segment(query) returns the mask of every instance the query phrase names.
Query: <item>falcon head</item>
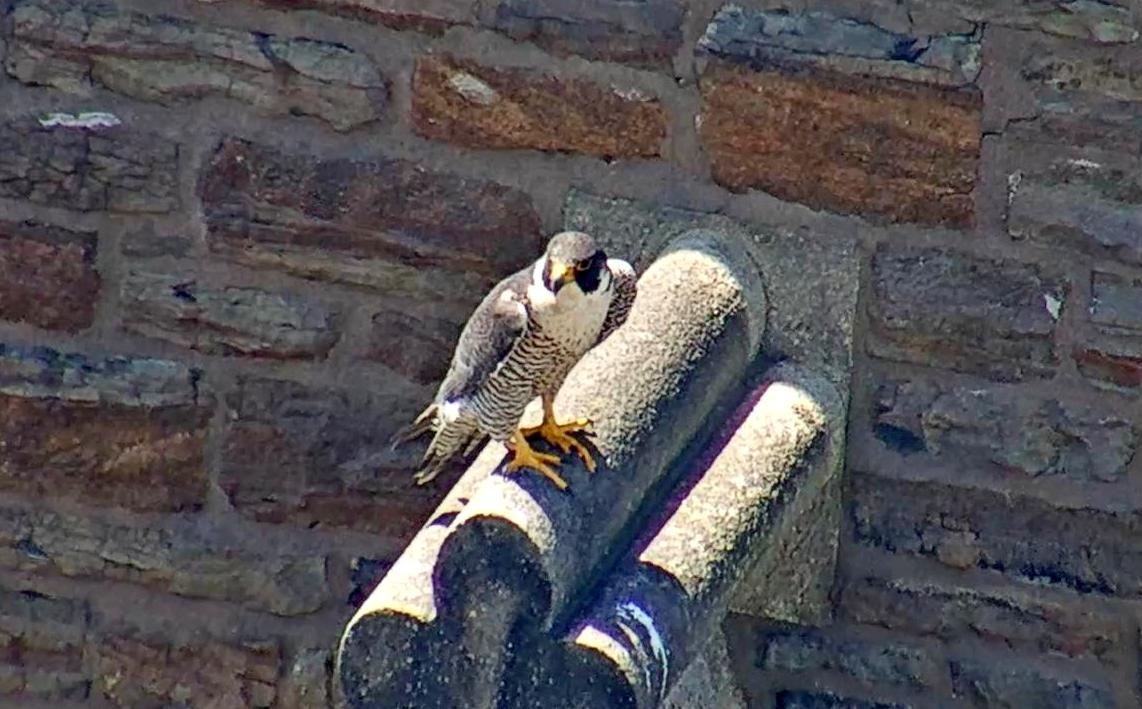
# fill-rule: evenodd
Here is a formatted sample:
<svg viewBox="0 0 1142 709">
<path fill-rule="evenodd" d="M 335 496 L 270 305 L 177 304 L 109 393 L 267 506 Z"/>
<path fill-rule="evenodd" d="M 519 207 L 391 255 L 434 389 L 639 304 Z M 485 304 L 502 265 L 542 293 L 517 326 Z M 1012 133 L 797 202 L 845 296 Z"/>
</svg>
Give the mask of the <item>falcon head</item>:
<svg viewBox="0 0 1142 709">
<path fill-rule="evenodd" d="M 551 239 L 543 259 L 542 278 L 544 286 L 558 298 L 561 290 L 570 287 L 578 290 L 583 294 L 589 295 L 608 287 L 610 282 L 610 274 L 607 268 L 607 257 L 604 251 L 598 247 L 590 236 L 581 232 L 568 231 L 557 234 Z"/>
</svg>

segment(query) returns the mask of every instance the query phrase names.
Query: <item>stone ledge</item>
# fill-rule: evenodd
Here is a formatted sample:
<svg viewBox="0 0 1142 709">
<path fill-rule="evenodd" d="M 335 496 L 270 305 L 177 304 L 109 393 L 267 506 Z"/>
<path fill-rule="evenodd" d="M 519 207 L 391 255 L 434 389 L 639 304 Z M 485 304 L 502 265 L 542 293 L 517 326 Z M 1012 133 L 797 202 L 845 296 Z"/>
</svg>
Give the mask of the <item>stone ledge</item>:
<svg viewBox="0 0 1142 709">
<path fill-rule="evenodd" d="M 696 687 L 705 675 L 686 671 L 693 660 L 718 663 L 708 644 L 730 605 L 767 595 L 795 594 L 829 583 L 802 579 L 786 585 L 789 558 L 811 549 L 827 559 L 808 573 L 831 578 L 836 527 L 834 478 L 840 469 L 846 401 L 836 371 L 822 363 L 848 362 L 849 353 L 806 357 L 812 365 L 778 364 L 759 379 L 752 376 L 773 310 L 755 264 L 760 249 L 729 230 L 691 227 L 675 237 L 641 276 L 639 300 L 626 325 L 575 368 L 556 401 L 557 411 L 594 418 L 600 468 L 592 477 L 570 460 L 563 471 L 572 487 L 562 494 L 537 476 L 500 474 L 503 446 L 488 445 L 347 626 L 337 659 L 341 686 L 349 706 L 534 706 L 568 702 L 573 706 L 663 706 L 676 683 L 687 697 L 698 691 L 733 694 L 724 687 Z M 818 617 L 821 609 L 796 608 L 794 615 Z M 728 671 L 706 669 L 726 682 Z M 411 660 L 432 656 L 431 667 Z"/>
</svg>

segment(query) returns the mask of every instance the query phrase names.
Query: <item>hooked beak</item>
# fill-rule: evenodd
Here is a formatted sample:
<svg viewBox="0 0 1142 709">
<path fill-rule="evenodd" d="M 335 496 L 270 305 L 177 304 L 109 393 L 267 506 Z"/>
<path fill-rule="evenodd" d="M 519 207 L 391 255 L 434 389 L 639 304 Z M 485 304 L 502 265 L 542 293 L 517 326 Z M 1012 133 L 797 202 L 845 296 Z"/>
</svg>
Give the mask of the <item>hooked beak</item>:
<svg viewBox="0 0 1142 709">
<path fill-rule="evenodd" d="M 549 264 L 549 269 L 547 273 L 547 281 L 546 285 L 553 294 L 557 293 L 562 287 L 575 279 L 575 268 L 573 264 L 567 264 L 552 260 Z"/>
</svg>

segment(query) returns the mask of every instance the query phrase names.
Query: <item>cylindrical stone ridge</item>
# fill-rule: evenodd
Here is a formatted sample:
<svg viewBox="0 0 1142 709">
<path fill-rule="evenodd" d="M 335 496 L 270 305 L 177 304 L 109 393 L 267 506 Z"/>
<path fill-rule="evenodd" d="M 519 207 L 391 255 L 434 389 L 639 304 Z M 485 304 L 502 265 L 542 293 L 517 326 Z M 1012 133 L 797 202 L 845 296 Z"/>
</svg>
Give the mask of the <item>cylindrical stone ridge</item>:
<svg viewBox="0 0 1142 709">
<path fill-rule="evenodd" d="M 808 498 L 821 492 L 840 464 L 835 448 L 843 444 L 844 402 L 834 386 L 824 378 L 790 364 L 774 368 L 727 422 L 727 432 L 711 441 L 709 457 L 699 460 L 691 480 L 697 479 L 636 559 L 618 568 L 570 640 L 584 651 L 603 654 L 626 677 L 639 707 L 656 707 L 701 647 L 713 624 L 721 621 L 737 584 L 780 529 Z"/>
</svg>

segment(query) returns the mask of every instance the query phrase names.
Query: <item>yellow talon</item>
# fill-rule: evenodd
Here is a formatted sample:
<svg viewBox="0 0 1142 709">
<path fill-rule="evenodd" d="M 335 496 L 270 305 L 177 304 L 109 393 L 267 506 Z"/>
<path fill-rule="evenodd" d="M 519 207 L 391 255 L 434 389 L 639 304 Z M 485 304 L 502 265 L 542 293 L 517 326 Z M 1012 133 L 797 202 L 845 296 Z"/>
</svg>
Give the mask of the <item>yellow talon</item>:
<svg viewBox="0 0 1142 709">
<path fill-rule="evenodd" d="M 521 430 L 517 430 L 507 445 L 514 455 L 505 468 L 509 472 L 514 472 L 526 467 L 532 468 L 546 477 L 560 490 L 565 490 L 568 486 L 566 482 L 550 465 L 560 463 L 559 456 L 537 452 L 528 443 Z"/>
<path fill-rule="evenodd" d="M 595 472 L 596 465 L 586 447 L 568 433 L 577 432 L 584 432 L 589 434 L 592 423 L 589 419 L 582 418 L 563 424 L 556 423 L 553 408 L 553 400 L 545 396 L 543 400 L 544 415 L 543 422 L 538 426 L 519 429 L 522 436 L 527 437 L 537 434 L 543 439 L 566 454 L 573 450 L 583 462 L 589 472 Z"/>
</svg>

